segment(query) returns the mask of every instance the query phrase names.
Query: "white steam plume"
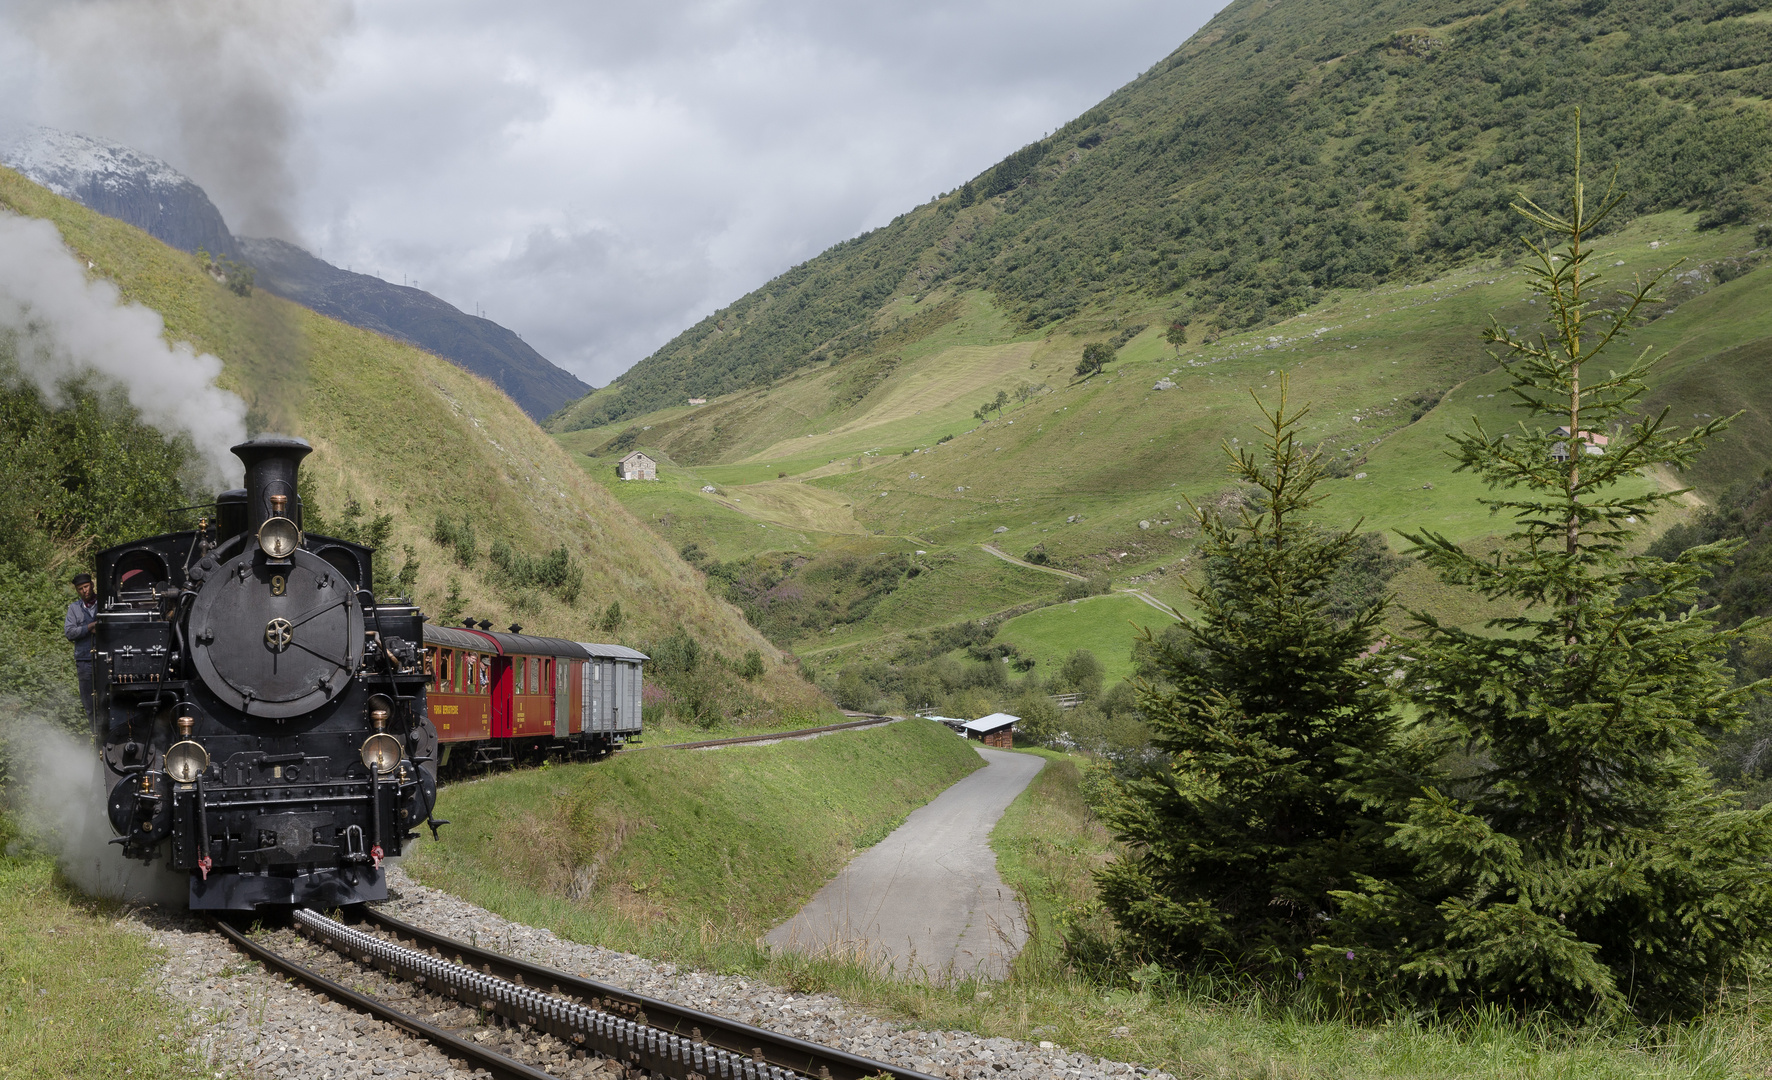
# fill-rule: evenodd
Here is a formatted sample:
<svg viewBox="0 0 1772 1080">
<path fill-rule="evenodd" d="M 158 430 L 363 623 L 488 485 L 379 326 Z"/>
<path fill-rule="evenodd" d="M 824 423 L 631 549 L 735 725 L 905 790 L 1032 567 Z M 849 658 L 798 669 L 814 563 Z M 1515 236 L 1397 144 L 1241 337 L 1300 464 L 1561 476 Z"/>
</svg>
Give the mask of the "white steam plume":
<svg viewBox="0 0 1772 1080">
<path fill-rule="evenodd" d="M 89 373 L 120 385 L 145 422 L 166 433 L 188 434 L 200 454 L 211 484 L 232 484 L 242 472 L 229 447 L 245 439 L 246 404 L 237 396 L 214 385 L 223 365 L 214 355 L 198 354 L 186 343 L 166 344 L 162 317 L 143 305 L 122 303 L 119 290 L 107 280 L 87 277 L 86 267 L 66 248 L 52 223 L 0 212 L 0 330 L 15 346 L 18 369 L 53 402 L 58 402 L 63 381 Z"/>
<path fill-rule="evenodd" d="M 299 242 L 289 219 L 296 187 L 290 160 L 299 122 L 301 94 L 319 85 L 329 69 L 334 45 L 351 22 L 350 0 L 285 0 L 245 3 L 234 0 L 0 0 L 0 68 L 13 67 L 12 76 L 0 70 L 0 108 L 14 123 L 33 122 L 110 138 L 163 158 L 205 188 L 237 235 L 272 236 Z"/>
<path fill-rule="evenodd" d="M 22 798 L 16 799 L 26 834 L 41 847 L 53 853 L 66 876 L 87 895 L 164 904 L 182 904 L 188 899 L 188 873 L 167 868 L 164 853 L 150 865 L 124 859 L 119 846 L 109 843 L 114 834 L 105 811 L 108 791 L 120 778 L 107 774 L 95 749 L 45 721 L 13 712 L 17 702 L 0 701 L 0 708 L 13 717 L 0 723 L 0 752 L 7 756 Z"/>
</svg>

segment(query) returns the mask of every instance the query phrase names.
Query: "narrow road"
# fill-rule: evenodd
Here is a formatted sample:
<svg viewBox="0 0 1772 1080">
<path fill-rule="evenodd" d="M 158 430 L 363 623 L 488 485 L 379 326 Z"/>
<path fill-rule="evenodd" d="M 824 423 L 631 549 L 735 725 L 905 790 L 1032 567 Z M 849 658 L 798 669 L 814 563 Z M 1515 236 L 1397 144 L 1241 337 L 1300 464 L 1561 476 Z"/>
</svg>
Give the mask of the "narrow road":
<svg viewBox="0 0 1772 1080">
<path fill-rule="evenodd" d="M 1134 596 L 1148 605 L 1173 618 L 1182 621 L 1189 621 L 1186 617 L 1172 607 L 1156 599 L 1144 590 L 1132 589 L 1123 589 L 1118 591 L 1126 595 Z"/>
<path fill-rule="evenodd" d="M 1071 580 L 1082 581 L 1087 580 L 1084 576 L 1054 567 L 1036 564 L 1009 555 L 993 544 L 987 543 L 981 545 L 984 551 L 1002 560 L 1018 566 L 1043 572 Z"/>
<path fill-rule="evenodd" d="M 1041 757 L 979 747 L 987 764 L 909 815 L 904 824 L 878 844 L 857 856 L 793 918 L 766 936 L 772 947 L 818 955 L 850 956 L 879 963 L 896 973 L 943 981 L 973 975 L 1002 979 L 1027 938 L 1025 911 L 997 872 L 995 854 L 987 844 L 990 832 L 1009 805 L 1046 763 Z"/>
<path fill-rule="evenodd" d="M 1014 565 L 1044 572 L 1071 580 L 1084 581 L 1088 579 L 1080 575 L 1050 566 L 1044 566 L 1011 556 L 992 544 L 987 543 L 980 545 L 984 551 Z M 1185 621 L 1185 617 L 1179 611 L 1157 599 L 1142 589 L 1116 588 L 1116 592 L 1136 597 L 1146 604 L 1173 618 Z"/>
</svg>

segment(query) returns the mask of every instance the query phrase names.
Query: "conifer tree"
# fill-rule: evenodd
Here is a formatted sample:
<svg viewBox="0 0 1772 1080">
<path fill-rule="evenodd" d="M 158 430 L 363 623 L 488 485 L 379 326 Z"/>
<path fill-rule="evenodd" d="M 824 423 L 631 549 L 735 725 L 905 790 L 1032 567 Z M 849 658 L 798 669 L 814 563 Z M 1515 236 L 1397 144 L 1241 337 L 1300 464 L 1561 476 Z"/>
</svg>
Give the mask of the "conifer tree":
<svg viewBox="0 0 1772 1080">
<path fill-rule="evenodd" d="M 1383 874 L 1394 857 L 1384 846 L 1385 829 L 1345 795 L 1351 784 L 1374 785 L 1408 770 L 1384 687 L 1363 663 L 1389 597 L 1376 597 L 1340 623 L 1331 615 L 1328 585 L 1363 544 L 1357 530 L 1335 531 L 1308 520 L 1322 467 L 1295 439 L 1306 410 L 1289 412 L 1283 380 L 1278 403 L 1265 417 L 1261 450 L 1227 448 L 1232 475 L 1256 489 L 1255 501 L 1232 516 L 1198 509 L 1207 579 L 1192 591 L 1202 615 L 1180 634 L 1145 641 L 1163 680 L 1139 683 L 1139 705 L 1170 765 L 1160 775 L 1124 782 L 1103 814 L 1130 852 L 1097 875 L 1102 900 L 1141 955 L 1166 964 L 1280 971 L 1290 980 L 1307 946 L 1321 935 L 1334 890 L 1354 887 L 1356 873 Z"/>
<path fill-rule="evenodd" d="M 1551 240 L 1527 243 L 1532 288 L 1548 301 L 1549 333 L 1523 338 L 1493 322 L 1485 335 L 1512 371 L 1514 404 L 1526 417 L 1511 433 L 1490 432 L 1479 423 L 1454 439 L 1457 469 L 1473 471 L 1498 493 L 1485 502 L 1512 522 L 1500 551 L 1483 556 L 1426 530 L 1409 538 L 1441 577 L 1520 611 L 1472 632 L 1415 613 L 1404 692 L 1450 759 L 1466 763 L 1394 811 L 1397 847 L 1416 862 L 1410 875 L 1372 877 L 1344 895 L 1330 941 L 1314 950 L 1317 981 L 1363 993 L 1404 991 L 1441 1005 L 1487 1000 L 1581 1015 L 1629 1008 L 1647 1018 L 1692 1015 L 1772 944 L 1772 810 L 1744 811 L 1730 794 L 1716 790 L 1702 765 L 1710 733 L 1741 722 L 1741 697 L 1723 660 L 1730 638 L 1692 608 L 1699 584 L 1732 550 L 1731 543 L 1692 548 L 1671 561 L 1631 553 L 1633 539 L 1656 508 L 1680 494 L 1644 484 L 1643 473 L 1660 462 L 1683 468 L 1726 420 L 1677 434 L 1664 411 L 1642 416 L 1648 351 L 1619 371 L 1596 362 L 1630 332 L 1660 277 L 1637 281 L 1608 307 L 1599 304 L 1601 275 L 1590 267 L 1595 229 L 1622 201 L 1611 185 L 1596 203 L 1583 186 L 1578 113 L 1574 170 L 1566 207 L 1555 213 L 1523 198 L 1515 210 Z"/>
</svg>

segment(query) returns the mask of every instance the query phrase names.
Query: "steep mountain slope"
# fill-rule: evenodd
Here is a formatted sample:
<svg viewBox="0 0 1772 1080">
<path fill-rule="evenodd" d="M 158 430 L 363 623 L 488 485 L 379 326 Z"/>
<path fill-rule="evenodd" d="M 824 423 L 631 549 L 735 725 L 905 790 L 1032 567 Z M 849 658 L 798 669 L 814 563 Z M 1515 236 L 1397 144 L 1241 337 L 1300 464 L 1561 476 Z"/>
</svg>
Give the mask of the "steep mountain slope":
<svg viewBox="0 0 1772 1080">
<path fill-rule="evenodd" d="M 1590 154 L 1617 165 L 1636 214 L 1682 207 L 1703 212 L 1707 225 L 1747 220 L 1763 210 L 1772 133 L 1765 97 L 1772 84 L 1772 29 L 1763 0 L 1651 0 L 1573 4 L 1486 0 L 1236 0 L 1172 55 L 1054 134 L 1025 147 L 958 190 L 800 265 L 694 326 L 554 422 L 555 431 L 606 425 L 681 402 L 766 385 L 792 371 L 854 354 L 885 355 L 960 315 L 941 301 L 982 289 L 1016 332 L 1155 304 L 1199 333 L 1251 327 L 1302 311 L 1341 290 L 1425 277 L 1505 248 L 1517 231 L 1508 205 L 1520 190 L 1539 197 L 1568 160 L 1570 105 L 1586 106 Z"/>
<path fill-rule="evenodd" d="M 532 418 L 539 422 L 590 390 L 585 383 L 546 360 L 512 331 L 488 319 L 472 316 L 420 289 L 389 283 L 378 277 L 340 269 L 287 242 L 273 239 L 239 238 L 240 248 L 265 288 L 332 318 L 409 342 L 449 360 L 503 389 Z"/>
<path fill-rule="evenodd" d="M 102 213 L 134 225 L 175 248 L 190 252 L 202 249 L 219 256 L 238 257 L 239 250 L 221 214 L 199 185 L 158 159 L 127 147 L 81 134 L 34 126 L 0 138 L 0 164 L 15 170 L 64 197 Z"/>
<path fill-rule="evenodd" d="M 825 595 L 820 580 L 850 560 L 883 572 L 896 557 L 913 568 L 864 619 L 786 633 L 772 611 L 752 615 L 817 670 L 832 674 L 866 657 L 902 655 L 958 619 L 1004 619 L 1071 586 L 1041 571 L 1058 568 L 1186 610 L 1196 537 L 1188 505 L 1232 505 L 1221 446 L 1251 437 L 1253 391 L 1272 403 L 1281 372 L 1289 377 L 1293 406 L 1311 405 L 1303 434 L 1332 456 L 1322 516 L 1389 536 L 1426 527 L 1477 544 L 1501 526 L 1478 500 L 1488 494 L 1469 474 L 1452 473 L 1445 437 L 1479 417 L 1490 430 L 1505 430 L 1518 419 L 1506 406 L 1507 375 L 1484 350 L 1478 333 L 1491 314 L 1525 331 L 1541 318 L 1516 265 L 1489 259 L 1424 282 L 1348 293 L 1271 327 L 1171 347 L 1157 329 L 1162 310 L 1131 311 L 1120 328 L 1090 318 L 998 343 L 1003 317 L 982 293 L 967 293 L 957 320 L 885 357 L 852 357 L 696 407 L 661 410 L 630 423 L 557 435 L 595 475 L 605 475 L 622 448 L 637 445 L 662 460 L 659 483 L 615 485 L 614 493 L 651 527 L 702 559 L 745 562 L 742 577 L 791 607 Z M 1745 412 L 1691 473 L 1638 480 L 1714 493 L 1772 463 L 1772 386 L 1757 367 L 1772 345 L 1772 272 L 1754 228 L 1698 229 L 1699 215 L 1679 211 L 1643 216 L 1600 242 L 1601 289 L 1678 263 L 1664 302 L 1635 342 L 1661 357 L 1650 406 L 1670 408 L 1674 424 Z M 1139 625 L 1163 626 L 1159 609 L 1118 601 L 1116 617 L 1060 619 L 1032 615 L 1005 623 L 997 639 L 1049 663 L 1079 646 L 1124 663 Z M 1463 625 L 1498 615 L 1413 566 L 1393 582 L 1405 605 Z M 1083 341 L 1097 335 L 1121 336 L 1145 323 L 1098 376 L 1072 374 Z M 985 556 L 983 545 L 1046 565 L 1017 569 Z M 1009 400 L 982 423 L 975 412 L 1000 389 Z M 1025 622 L 1060 634 L 1037 640 L 1016 633 Z M 975 572 L 979 558 L 1003 568 L 994 579 Z"/>
<path fill-rule="evenodd" d="M 0 210 L 51 220 L 74 252 L 119 287 L 125 299 L 151 307 L 164 316 L 167 335 L 224 360 L 224 383 L 247 399 L 257 424 L 305 436 L 317 449 L 303 470 L 315 510 L 332 526 L 388 515 L 381 570 L 390 577 L 403 560 L 417 559 L 415 593 L 430 612 L 446 611 L 452 591 L 469 614 L 574 639 L 611 635 L 626 641 L 660 640 L 686 627 L 701 644 L 736 659 L 755 648 L 767 662 L 755 689 L 768 709 L 815 712 L 816 695 L 732 607 L 706 593 L 692 570 L 579 469 L 495 386 L 421 350 L 339 322 L 262 291 L 243 298 L 212 279 L 199 262 L 132 227 L 57 196 L 8 170 L 0 169 Z M 527 580 L 509 568 L 557 549 L 581 574 L 579 588 L 561 590 Z M 470 519 L 478 541 L 438 540 L 438 516 L 456 524 Z M 610 603 L 621 606 L 619 630 L 602 628 Z"/>
<path fill-rule="evenodd" d="M 378 277 L 341 270 L 282 240 L 232 237 L 220 213 L 200 187 L 161 160 L 124 146 L 74 133 L 36 126 L 0 138 L 0 162 L 64 197 L 142 229 L 173 247 L 251 262 L 259 286 L 339 320 L 415 344 L 495 383 L 537 422 L 590 391 L 589 385 L 550 363 L 513 332 L 489 320 L 470 316 L 426 292 L 388 283 Z"/>
</svg>

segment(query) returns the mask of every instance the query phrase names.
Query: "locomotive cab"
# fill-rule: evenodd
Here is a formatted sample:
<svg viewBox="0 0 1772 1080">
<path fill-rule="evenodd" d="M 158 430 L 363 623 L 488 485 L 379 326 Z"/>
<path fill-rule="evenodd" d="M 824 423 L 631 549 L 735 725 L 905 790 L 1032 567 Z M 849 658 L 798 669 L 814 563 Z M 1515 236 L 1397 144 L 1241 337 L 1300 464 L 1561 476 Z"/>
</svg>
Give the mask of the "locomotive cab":
<svg viewBox="0 0 1772 1080">
<path fill-rule="evenodd" d="M 424 615 L 406 599 L 376 600 L 369 547 L 303 533 L 296 474 L 310 446 L 301 439 L 263 435 L 233 448 L 246 466 L 246 488 L 223 493 L 195 530 L 151 537 L 101 552 L 98 561 L 99 610 L 95 644 L 95 736 L 108 771 L 116 777 L 106 808 L 124 855 L 191 871 L 190 905 L 199 909 L 250 909 L 269 904 L 348 904 L 386 898 L 382 860 L 400 854 L 434 807 L 436 737 L 426 710 L 422 647 Z"/>
</svg>

